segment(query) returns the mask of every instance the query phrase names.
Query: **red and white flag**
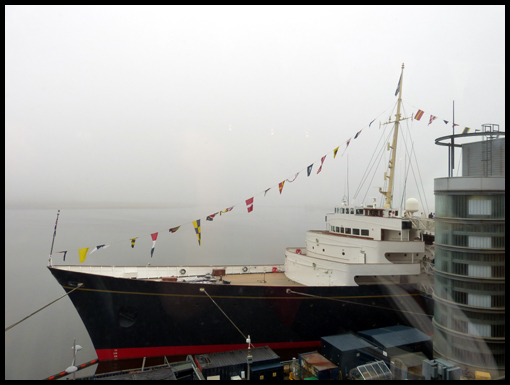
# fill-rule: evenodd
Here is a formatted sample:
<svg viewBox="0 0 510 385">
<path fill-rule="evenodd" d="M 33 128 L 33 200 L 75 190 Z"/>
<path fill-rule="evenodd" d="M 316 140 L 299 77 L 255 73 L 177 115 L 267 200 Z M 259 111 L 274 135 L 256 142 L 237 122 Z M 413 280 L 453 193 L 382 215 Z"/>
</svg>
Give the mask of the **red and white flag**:
<svg viewBox="0 0 510 385">
<path fill-rule="evenodd" d="M 321 164 L 317 172 L 318 175 L 321 171 L 322 169 L 322 166 L 327 155 L 325 155 L 325 156 L 321 158 Z"/>
<path fill-rule="evenodd" d="M 433 122 L 434 119 L 435 121 L 436 117 L 436 116 L 431 115 L 430 118 L 428 126 L 429 125 Z"/>
<path fill-rule="evenodd" d="M 254 199 L 253 197 L 247 200 L 246 201 L 247 209 L 248 213 L 252 212 L 253 210 L 253 203 Z"/>
<path fill-rule="evenodd" d="M 158 234 L 157 232 L 152 234 L 151 235 L 153 243 L 151 251 L 151 258 L 152 258 L 155 247 L 155 245 L 157 238 Z"/>
<path fill-rule="evenodd" d="M 299 174 L 299 172 L 297 173 L 296 174 L 293 180 L 286 179 L 286 181 L 291 182 L 295 181 L 295 180 Z"/>
</svg>

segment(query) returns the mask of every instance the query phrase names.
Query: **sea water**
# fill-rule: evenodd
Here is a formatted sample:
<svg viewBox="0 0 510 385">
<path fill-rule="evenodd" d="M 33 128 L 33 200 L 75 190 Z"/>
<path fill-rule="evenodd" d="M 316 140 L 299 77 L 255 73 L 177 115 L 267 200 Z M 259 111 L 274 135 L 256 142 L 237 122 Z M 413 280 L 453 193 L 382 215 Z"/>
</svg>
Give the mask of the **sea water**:
<svg viewBox="0 0 510 385">
<path fill-rule="evenodd" d="M 254 211 L 248 214 L 245 207 L 238 205 L 230 212 L 216 215 L 211 222 L 204 218 L 218 210 L 208 207 L 161 209 L 68 209 L 60 212 L 52 259 L 52 264 L 79 264 L 78 248 L 90 248 L 84 264 L 125 266 L 208 265 L 283 264 L 286 247 L 305 246 L 306 229 L 325 229 L 325 213 L 334 211 L 332 207 L 297 208 L 256 205 Z M 66 293 L 47 269 L 57 210 L 5 210 L 5 327 L 9 326 L 51 302 Z M 95 350 L 84 326 L 70 299 L 65 297 L 5 333 L 5 379 L 30 380 L 42 379 L 64 370 L 71 365 L 73 357 L 73 338 L 83 349 L 77 353 L 77 363 L 81 364 L 96 358 Z M 192 222 L 201 218 L 201 247 Z M 77 378 L 94 374 L 96 365 L 76 373 Z M 151 259 L 152 234 L 158 232 L 154 253 Z M 94 247 L 103 244 L 111 244 L 107 247 L 90 254 Z M 170 234 L 169 229 L 181 225 L 180 230 Z M 131 247 L 131 238 L 136 238 L 135 247 Z M 64 262 L 64 254 L 57 251 L 68 251 Z"/>
</svg>

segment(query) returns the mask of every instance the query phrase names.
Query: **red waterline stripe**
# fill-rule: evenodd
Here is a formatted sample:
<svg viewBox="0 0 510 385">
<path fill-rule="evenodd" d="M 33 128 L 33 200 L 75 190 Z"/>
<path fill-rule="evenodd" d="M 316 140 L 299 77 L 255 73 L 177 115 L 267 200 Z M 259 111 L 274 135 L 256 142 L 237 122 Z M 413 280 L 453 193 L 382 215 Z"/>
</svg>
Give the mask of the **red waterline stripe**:
<svg viewBox="0 0 510 385">
<path fill-rule="evenodd" d="M 243 349 L 247 349 L 247 344 L 227 344 L 223 345 L 207 345 L 185 346 L 169 346 L 161 347 L 139 348 L 105 349 L 101 349 L 95 350 L 100 361 L 149 357 L 168 356 L 178 355 L 201 354 Z M 257 343 L 253 344 L 255 347 L 268 346 L 272 349 L 285 349 L 311 347 L 320 347 L 321 341 L 302 341 L 300 342 Z"/>
</svg>

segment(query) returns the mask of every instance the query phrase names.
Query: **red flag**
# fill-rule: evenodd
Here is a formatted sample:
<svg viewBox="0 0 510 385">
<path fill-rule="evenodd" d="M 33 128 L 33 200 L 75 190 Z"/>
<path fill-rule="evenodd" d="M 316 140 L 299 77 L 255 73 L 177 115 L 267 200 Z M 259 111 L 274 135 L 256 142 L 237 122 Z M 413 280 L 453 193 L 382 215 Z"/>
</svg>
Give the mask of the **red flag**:
<svg viewBox="0 0 510 385">
<path fill-rule="evenodd" d="M 248 213 L 252 212 L 253 210 L 253 203 L 254 199 L 253 197 L 247 200 L 246 201 L 247 209 Z"/>
<path fill-rule="evenodd" d="M 420 110 L 418 110 L 416 114 L 414 119 L 419 121 L 423 115 L 424 113 L 424 111 Z"/>
<path fill-rule="evenodd" d="M 433 122 L 434 119 L 435 121 L 436 117 L 436 116 L 431 115 L 430 118 L 428 126 L 429 125 Z"/>
<path fill-rule="evenodd" d="M 351 138 L 347 140 L 346 143 L 346 148 L 342 154 L 343 157 L 343 153 L 344 154 L 346 150 L 349 145 L 352 138 Z"/>
<path fill-rule="evenodd" d="M 318 170 L 317 174 L 320 173 L 321 169 L 322 171 L 322 166 L 325 159 L 327 155 L 325 155 L 325 156 L 321 158 L 321 165 Z"/>
<path fill-rule="evenodd" d="M 285 181 L 283 181 L 279 183 L 279 189 L 281 195 L 282 191 Z"/>
</svg>

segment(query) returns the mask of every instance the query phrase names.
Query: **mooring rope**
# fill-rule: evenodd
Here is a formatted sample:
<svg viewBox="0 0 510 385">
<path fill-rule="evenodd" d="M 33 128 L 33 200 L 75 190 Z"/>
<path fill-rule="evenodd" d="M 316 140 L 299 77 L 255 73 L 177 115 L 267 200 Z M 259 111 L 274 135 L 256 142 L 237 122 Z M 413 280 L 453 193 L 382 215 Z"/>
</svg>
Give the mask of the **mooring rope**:
<svg viewBox="0 0 510 385">
<path fill-rule="evenodd" d="M 77 287 L 60 297 L 46 305 L 38 310 L 19 321 L 10 326 L 6 328 L 5 327 L 5 332 L 29 318 L 45 308 L 56 302 L 61 299 L 68 295 L 79 288 L 80 287 L 84 285 L 81 283 L 79 283 Z"/>
<path fill-rule="evenodd" d="M 398 311 L 415 315 L 425 316 L 429 317 L 433 317 L 432 315 L 424 314 L 410 311 L 391 308 L 374 305 L 365 304 L 351 301 L 343 300 L 337 298 L 325 297 L 293 291 L 287 288 L 286 293 L 289 294 L 289 293 L 296 294 L 321 299 L 330 300 L 339 302 L 343 302 L 351 304 L 371 307 L 388 310 L 397 311 Z"/>
<path fill-rule="evenodd" d="M 243 337 L 246 342 L 247 338 L 236 325 L 221 308 L 207 292 L 204 288 L 200 288 L 200 291 L 205 293 L 218 308 L 223 314 L 232 324 L 238 331 Z M 253 343 L 252 345 L 250 341 L 250 345 L 254 348 Z"/>
</svg>

